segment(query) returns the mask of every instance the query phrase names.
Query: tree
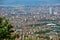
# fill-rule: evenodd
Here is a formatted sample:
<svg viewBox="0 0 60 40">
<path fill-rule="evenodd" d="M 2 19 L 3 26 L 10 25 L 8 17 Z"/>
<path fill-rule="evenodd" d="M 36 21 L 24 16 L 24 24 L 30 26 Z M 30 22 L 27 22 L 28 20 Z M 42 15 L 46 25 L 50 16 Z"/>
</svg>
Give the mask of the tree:
<svg viewBox="0 0 60 40">
<path fill-rule="evenodd" d="M 13 40 L 14 39 L 15 40 L 16 37 L 15 38 L 14 37 L 16 34 L 12 36 L 12 34 L 11 33 L 15 31 L 11 29 L 14 27 L 9 23 L 8 20 L 5 19 L 5 18 L 2 18 L 0 17 L 0 40 L 4 40 L 5 38 L 6 40 Z M 14 38 L 12 39 L 12 38 Z"/>
</svg>

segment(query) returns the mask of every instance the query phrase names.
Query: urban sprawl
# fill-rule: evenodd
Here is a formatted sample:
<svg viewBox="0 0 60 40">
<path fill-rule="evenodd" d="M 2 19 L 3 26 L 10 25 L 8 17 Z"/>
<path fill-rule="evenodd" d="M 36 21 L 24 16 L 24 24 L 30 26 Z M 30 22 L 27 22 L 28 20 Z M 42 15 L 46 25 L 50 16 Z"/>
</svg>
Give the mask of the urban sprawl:
<svg viewBox="0 0 60 40">
<path fill-rule="evenodd" d="M 6 17 L 4 18 L 9 19 L 9 22 L 15 27 L 13 28 L 15 32 L 11 34 L 18 33 L 20 37 L 15 40 L 60 40 L 60 5 L 58 4 L 54 5 L 42 5 L 36 6 L 37 5 L 34 6 L 30 5 L 24 6 L 26 5 L 13 6 L 14 5 L 10 6 L 0 5 L 0 17 Z"/>
</svg>

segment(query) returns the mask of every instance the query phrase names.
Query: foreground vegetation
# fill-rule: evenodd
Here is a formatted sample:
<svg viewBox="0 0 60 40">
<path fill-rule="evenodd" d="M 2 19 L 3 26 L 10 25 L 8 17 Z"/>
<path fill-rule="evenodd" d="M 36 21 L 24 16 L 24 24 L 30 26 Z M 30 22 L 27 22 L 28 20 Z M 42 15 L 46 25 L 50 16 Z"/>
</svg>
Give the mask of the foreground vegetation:
<svg viewBox="0 0 60 40">
<path fill-rule="evenodd" d="M 0 40 L 5 40 L 3 39 L 8 40 L 15 40 L 17 36 L 18 37 L 19 37 L 18 34 L 11 35 L 13 34 L 10 33 L 14 33 L 14 30 L 12 30 L 13 26 L 11 25 L 7 19 L 3 18 L 0 17 Z"/>
</svg>

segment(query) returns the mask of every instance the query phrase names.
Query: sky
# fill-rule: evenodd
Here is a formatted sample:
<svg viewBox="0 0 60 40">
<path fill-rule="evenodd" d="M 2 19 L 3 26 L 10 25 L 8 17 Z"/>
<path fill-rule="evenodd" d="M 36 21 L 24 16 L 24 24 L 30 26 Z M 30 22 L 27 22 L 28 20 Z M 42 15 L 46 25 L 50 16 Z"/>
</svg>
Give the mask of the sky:
<svg viewBox="0 0 60 40">
<path fill-rule="evenodd" d="M 0 5 L 14 5 L 25 4 L 23 5 L 28 4 L 32 4 L 30 5 L 36 4 L 34 5 L 39 4 L 60 4 L 60 0 L 0 0 Z"/>
</svg>

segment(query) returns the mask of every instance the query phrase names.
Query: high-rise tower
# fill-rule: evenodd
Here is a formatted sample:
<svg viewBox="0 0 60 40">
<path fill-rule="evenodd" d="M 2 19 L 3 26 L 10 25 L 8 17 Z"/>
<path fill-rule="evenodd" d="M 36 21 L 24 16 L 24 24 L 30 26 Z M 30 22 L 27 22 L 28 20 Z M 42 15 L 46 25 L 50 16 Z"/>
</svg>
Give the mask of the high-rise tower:
<svg viewBox="0 0 60 40">
<path fill-rule="evenodd" d="M 53 14 L 53 11 L 51 6 L 49 9 L 49 13 L 52 14 Z"/>
</svg>

